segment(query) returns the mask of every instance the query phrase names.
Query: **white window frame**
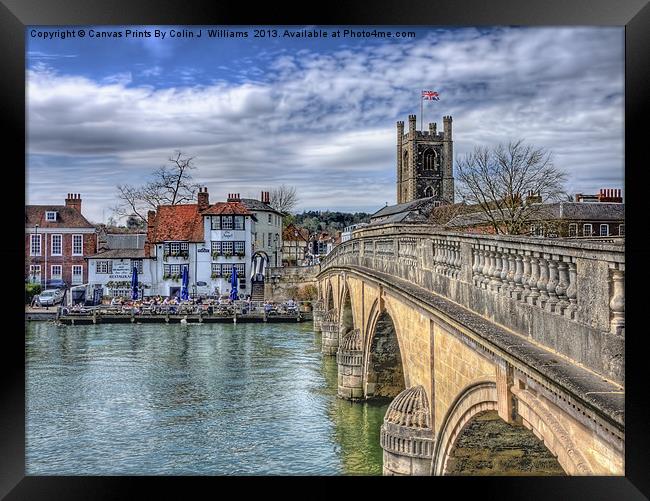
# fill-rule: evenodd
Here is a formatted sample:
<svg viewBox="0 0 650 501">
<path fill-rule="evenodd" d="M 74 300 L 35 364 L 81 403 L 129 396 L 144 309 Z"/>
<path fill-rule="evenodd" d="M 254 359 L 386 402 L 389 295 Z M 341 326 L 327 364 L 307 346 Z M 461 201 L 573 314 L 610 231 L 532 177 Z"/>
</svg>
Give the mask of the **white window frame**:
<svg viewBox="0 0 650 501">
<path fill-rule="evenodd" d="M 245 228 L 245 220 L 244 216 L 233 216 L 233 229 L 236 230 L 244 230 Z"/>
<path fill-rule="evenodd" d="M 62 279 L 62 275 L 63 269 L 62 265 L 51 265 L 51 280 L 60 280 Z M 57 267 L 59 269 L 58 273 L 54 272 Z"/>
<path fill-rule="evenodd" d="M 233 246 L 234 254 L 243 253 L 245 253 L 245 241 L 235 241 Z"/>
<path fill-rule="evenodd" d="M 593 236 L 593 228 L 592 224 L 588 223 L 584 223 L 586 224 L 583 224 L 583 236 Z M 589 229 L 589 233 L 587 233 L 587 228 Z"/>
<path fill-rule="evenodd" d="M 111 274 L 112 272 L 112 260 L 98 260 L 96 263 L 96 273 L 99 274 Z"/>
<path fill-rule="evenodd" d="M 41 283 L 42 278 L 41 273 L 41 265 L 30 265 L 29 272 L 29 277 L 30 283 Z"/>
<path fill-rule="evenodd" d="M 599 233 L 600 236 L 609 236 L 609 225 L 607 224 L 600 224 Z M 605 234 L 603 234 L 603 228 L 605 228 Z"/>
<path fill-rule="evenodd" d="M 220 263 L 213 263 L 215 262 L 211 263 L 211 276 L 213 273 L 217 277 L 221 277 L 222 275 L 222 268 Z"/>
<path fill-rule="evenodd" d="M 82 256 L 83 254 L 83 234 L 73 234 L 72 237 L 72 256 Z M 79 246 L 81 250 L 80 252 L 75 252 L 75 246 L 76 248 L 75 240 L 79 241 Z"/>
<path fill-rule="evenodd" d="M 56 217 L 57 213 L 56 211 L 46 211 L 46 221 L 51 221 L 49 222 L 56 221 Z"/>
<path fill-rule="evenodd" d="M 72 265 L 71 270 L 72 274 L 71 275 L 71 284 L 73 285 L 82 284 L 83 282 L 83 266 L 81 265 Z M 75 281 L 75 277 L 80 277 L 79 281 Z M 80 270 L 80 273 L 75 273 L 75 270 Z"/>
<path fill-rule="evenodd" d="M 222 254 L 229 254 L 232 256 L 234 253 L 234 242 L 232 241 L 223 241 L 221 242 L 222 250 Z"/>
<path fill-rule="evenodd" d="M 269 213 L 268 216 L 268 224 L 272 224 L 272 214 Z"/>
<path fill-rule="evenodd" d="M 41 256 L 42 246 L 42 234 L 30 234 L 30 256 Z M 38 248 L 38 252 L 35 252 L 36 245 Z"/>
<path fill-rule="evenodd" d="M 577 225 L 578 227 L 577 223 L 570 223 L 568 229 L 568 235 L 569 237 L 573 237 L 577 236 L 577 232 L 578 230 Z"/>
<path fill-rule="evenodd" d="M 62 234 L 52 234 L 51 237 L 51 256 L 62 256 L 62 246 L 63 238 Z M 55 240 L 58 240 L 59 252 L 55 252 Z"/>
<path fill-rule="evenodd" d="M 215 216 L 211 217 L 211 230 L 221 230 L 221 220 L 220 216 Z"/>
<path fill-rule="evenodd" d="M 132 272 L 134 265 L 137 269 L 137 273 L 142 275 L 143 271 L 143 260 L 141 259 L 131 259 L 131 270 Z"/>
<path fill-rule="evenodd" d="M 234 227 L 233 216 L 222 216 L 221 219 L 221 229 L 224 230 L 232 230 Z"/>
</svg>

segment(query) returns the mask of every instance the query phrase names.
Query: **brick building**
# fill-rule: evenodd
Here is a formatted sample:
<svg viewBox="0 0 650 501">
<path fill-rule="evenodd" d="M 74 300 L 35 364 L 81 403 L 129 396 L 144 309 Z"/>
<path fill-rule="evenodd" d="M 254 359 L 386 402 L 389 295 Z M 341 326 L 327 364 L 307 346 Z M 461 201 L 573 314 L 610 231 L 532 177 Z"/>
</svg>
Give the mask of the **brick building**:
<svg viewBox="0 0 650 501">
<path fill-rule="evenodd" d="M 82 200 L 80 194 L 68 194 L 64 205 L 25 205 L 25 273 L 26 281 L 39 283 L 46 287 L 53 282 L 63 281 L 68 286 L 86 283 L 88 279 L 87 262 L 84 257 L 94 254 L 97 250 L 95 227 L 81 213 Z"/>
</svg>

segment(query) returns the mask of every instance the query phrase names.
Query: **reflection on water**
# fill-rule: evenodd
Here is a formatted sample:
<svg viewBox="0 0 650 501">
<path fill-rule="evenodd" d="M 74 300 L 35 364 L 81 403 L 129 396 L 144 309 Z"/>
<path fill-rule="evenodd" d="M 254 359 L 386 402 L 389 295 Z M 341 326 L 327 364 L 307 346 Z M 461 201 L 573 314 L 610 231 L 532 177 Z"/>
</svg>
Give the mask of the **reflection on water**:
<svg viewBox="0 0 650 501">
<path fill-rule="evenodd" d="M 379 429 L 388 404 L 352 403 L 336 398 L 337 372 L 335 358 L 321 356 L 320 334 L 312 333 L 311 324 L 221 324 L 201 325 L 129 324 L 63 327 L 29 322 L 26 335 L 26 363 L 27 373 L 26 468 L 28 474 L 102 475 L 107 474 L 381 474 L 382 451 L 379 445 Z"/>
</svg>

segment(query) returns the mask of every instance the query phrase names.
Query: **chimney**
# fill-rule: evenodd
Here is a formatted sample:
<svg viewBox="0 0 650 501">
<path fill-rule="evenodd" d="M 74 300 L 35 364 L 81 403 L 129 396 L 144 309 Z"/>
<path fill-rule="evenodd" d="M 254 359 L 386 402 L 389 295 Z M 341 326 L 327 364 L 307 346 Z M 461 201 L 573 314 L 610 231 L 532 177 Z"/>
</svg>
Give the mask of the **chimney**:
<svg viewBox="0 0 650 501">
<path fill-rule="evenodd" d="M 69 193 L 65 201 L 65 206 L 67 207 L 71 207 L 75 209 L 80 213 L 81 213 L 81 204 L 82 200 L 80 196 L 80 194 L 71 194 Z"/>
<path fill-rule="evenodd" d="M 229 195 L 228 193 L 228 197 L 227 201 L 230 202 L 239 202 L 240 200 L 240 194 L 236 193 L 230 193 Z"/>
<path fill-rule="evenodd" d="M 622 203 L 621 189 L 600 189 L 598 197 L 598 202 Z"/>
<path fill-rule="evenodd" d="M 267 191 L 262 191 L 261 194 L 261 202 L 265 204 L 269 204 L 270 203 L 270 199 L 269 192 Z"/>
<path fill-rule="evenodd" d="M 202 187 L 204 188 L 199 187 L 199 191 L 197 197 L 198 207 L 199 211 L 201 211 L 206 210 L 209 206 L 209 195 L 207 189 L 207 187 Z"/>
</svg>

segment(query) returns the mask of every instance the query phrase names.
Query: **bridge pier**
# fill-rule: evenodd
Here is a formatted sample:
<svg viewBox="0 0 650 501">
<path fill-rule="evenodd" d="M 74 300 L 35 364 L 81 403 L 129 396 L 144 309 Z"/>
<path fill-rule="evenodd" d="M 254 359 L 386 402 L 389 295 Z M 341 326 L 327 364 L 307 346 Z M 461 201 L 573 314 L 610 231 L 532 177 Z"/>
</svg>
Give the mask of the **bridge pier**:
<svg viewBox="0 0 650 501">
<path fill-rule="evenodd" d="M 386 413 L 380 433 L 380 443 L 383 450 L 383 475 L 430 475 L 434 445 L 433 434 L 430 423 L 430 412 L 428 400 L 423 386 L 419 385 L 403 390 L 391 403 Z"/>
<path fill-rule="evenodd" d="M 313 303 L 313 328 L 315 332 L 321 332 L 322 328 L 322 323 L 325 313 L 323 301 L 320 300 Z"/>
<path fill-rule="evenodd" d="M 336 309 L 332 309 L 326 313 L 321 323 L 322 337 L 322 354 L 333 356 L 336 355 L 339 344 L 339 330 L 338 313 Z"/>
<path fill-rule="evenodd" d="M 359 329 L 355 329 L 344 335 L 337 353 L 338 375 L 338 388 L 337 392 L 338 396 L 345 399 L 354 400 L 363 399 L 363 350 L 361 334 Z"/>
</svg>

